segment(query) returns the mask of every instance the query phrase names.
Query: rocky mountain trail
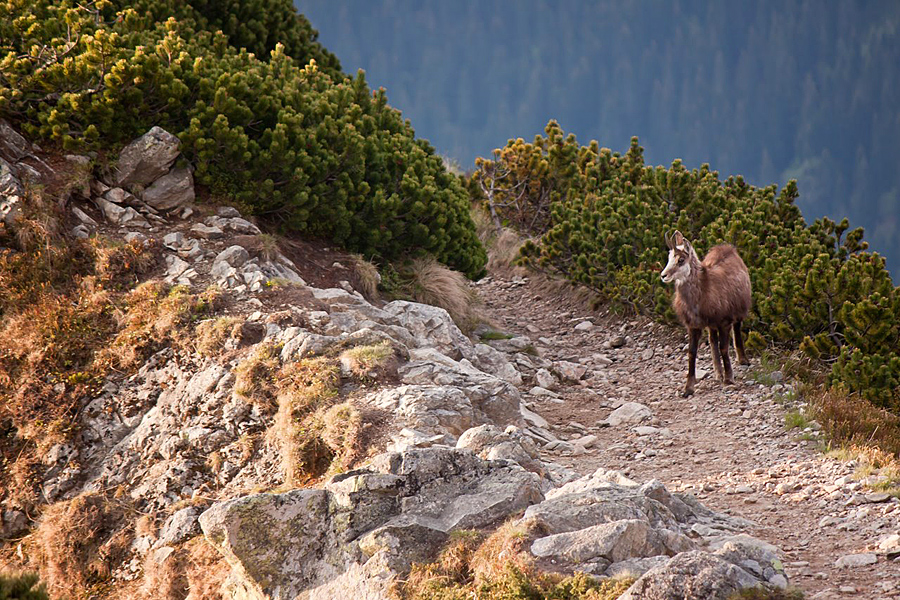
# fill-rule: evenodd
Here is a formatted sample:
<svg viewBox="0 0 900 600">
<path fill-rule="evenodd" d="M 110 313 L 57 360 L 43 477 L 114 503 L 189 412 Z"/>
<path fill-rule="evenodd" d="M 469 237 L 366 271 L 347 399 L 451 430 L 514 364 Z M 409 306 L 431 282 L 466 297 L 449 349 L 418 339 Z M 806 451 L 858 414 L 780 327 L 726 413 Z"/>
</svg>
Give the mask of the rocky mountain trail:
<svg viewBox="0 0 900 600">
<path fill-rule="evenodd" d="M 532 340 L 550 372 L 535 374 L 525 405 L 539 417 L 542 431 L 554 439 L 540 445 L 541 455 L 583 475 L 598 469 L 615 469 L 638 481 L 657 479 L 674 491 L 689 493 L 713 509 L 751 522 L 745 532 L 780 548 L 788 578 L 811 598 L 900 598 L 897 534 L 900 527 L 900 500 L 887 493 L 869 489 L 854 474 L 859 466 L 855 460 L 841 461 L 823 455 L 817 444 L 820 434 L 815 423 L 803 431 L 785 429 L 785 414 L 803 406 L 791 383 L 784 380 L 780 371 L 766 372 L 756 380 L 759 364 L 738 368 L 737 385 L 725 388 L 712 376 L 711 356 L 699 354 L 697 371 L 702 373 L 695 395 L 684 399 L 680 395 L 686 371 L 684 332 L 646 320 L 588 311 L 576 302 L 566 303 L 523 276 L 493 277 L 477 285 L 488 315 L 507 333 Z M 558 365 L 574 363 L 584 366 L 577 380 L 567 379 Z"/>
</svg>

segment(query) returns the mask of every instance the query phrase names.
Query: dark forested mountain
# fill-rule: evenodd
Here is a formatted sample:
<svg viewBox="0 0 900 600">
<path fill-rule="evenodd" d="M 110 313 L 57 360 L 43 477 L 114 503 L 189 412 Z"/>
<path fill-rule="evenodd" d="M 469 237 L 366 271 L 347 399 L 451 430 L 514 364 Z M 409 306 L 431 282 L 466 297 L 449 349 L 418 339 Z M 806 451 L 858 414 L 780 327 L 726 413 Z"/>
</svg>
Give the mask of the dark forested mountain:
<svg viewBox="0 0 900 600">
<path fill-rule="evenodd" d="M 339 57 L 346 72 L 365 69 L 371 84 L 387 88 L 392 102 L 437 149 L 469 168 L 477 155 L 485 156 L 512 137 L 532 138 L 552 117 L 582 140 L 597 139 L 601 145 L 625 152 L 631 135 L 639 136 L 649 162 L 667 164 L 677 157 L 693 168 L 705 162 L 724 175 L 739 174 L 758 185 L 798 178 L 804 216 L 849 216 L 853 225 L 864 225 L 873 249 L 885 254 L 894 273 L 900 269 L 900 2 L 893 0 L 855 1 L 810 0 L 788 1 L 602 0 L 594 3 L 565 0 L 470 1 L 404 0 L 303 0 L 296 4 L 320 32 L 320 41 Z"/>
</svg>

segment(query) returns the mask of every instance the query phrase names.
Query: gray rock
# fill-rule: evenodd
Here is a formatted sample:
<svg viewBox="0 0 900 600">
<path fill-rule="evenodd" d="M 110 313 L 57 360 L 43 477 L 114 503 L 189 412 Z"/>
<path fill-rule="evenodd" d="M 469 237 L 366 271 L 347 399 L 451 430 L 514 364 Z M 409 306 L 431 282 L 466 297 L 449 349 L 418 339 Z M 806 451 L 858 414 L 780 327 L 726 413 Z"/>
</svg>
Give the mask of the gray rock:
<svg viewBox="0 0 900 600">
<path fill-rule="evenodd" d="M 524 404 L 520 404 L 520 411 L 526 423 L 545 429 L 549 429 L 549 423 L 543 417 L 527 408 Z"/>
<path fill-rule="evenodd" d="M 29 520 L 25 512 L 8 508 L 0 513 L 0 538 L 7 540 L 15 537 L 25 532 L 28 528 L 29 524 Z"/>
<path fill-rule="evenodd" d="M 649 418 L 652 414 L 648 407 L 639 403 L 631 402 L 626 402 L 610 414 L 605 421 L 609 426 L 617 426 L 623 424 L 635 424 Z"/>
<path fill-rule="evenodd" d="M 395 318 L 400 326 L 408 330 L 415 338 L 419 346 L 423 348 L 430 347 L 455 360 L 466 358 L 472 361 L 476 360 L 474 348 L 470 340 L 464 336 L 445 310 L 441 308 L 407 301 L 397 300 L 384 306 L 383 311 Z"/>
<path fill-rule="evenodd" d="M 681 600 L 685 598 L 702 598 L 706 600 L 725 600 L 743 588 L 759 585 L 760 581 L 742 568 L 714 555 L 699 551 L 692 551 L 679 554 L 665 563 L 650 570 L 642 575 L 618 600 Z"/>
<path fill-rule="evenodd" d="M 198 520 L 199 512 L 197 508 L 193 507 L 187 507 L 176 512 L 168 518 L 161 528 L 159 538 L 153 547 L 171 546 L 179 543 L 202 532 Z"/>
<path fill-rule="evenodd" d="M 241 246 L 237 245 L 233 245 L 223 250 L 215 257 L 214 262 L 215 263 L 223 262 L 235 268 L 239 268 L 245 264 L 250 258 L 249 252 Z"/>
<path fill-rule="evenodd" d="M 108 182 L 114 187 L 127 187 L 135 185 L 146 186 L 150 184 L 167 173 L 179 154 L 180 141 L 176 137 L 157 126 L 126 146 L 119 155 L 115 170 Z"/>
<path fill-rule="evenodd" d="M 668 561 L 670 557 L 665 555 L 628 559 L 615 563 L 609 565 L 603 574 L 608 577 L 618 578 L 625 577 L 639 577 L 651 569 L 662 566 Z"/>
<path fill-rule="evenodd" d="M 594 324 L 590 321 L 582 321 L 574 327 L 575 331 L 584 332 L 589 331 L 594 328 Z"/>
<path fill-rule="evenodd" d="M 679 532 L 661 528 L 653 529 L 648 521 L 641 519 L 625 519 L 552 535 L 537 539 L 531 546 L 531 554 L 541 558 L 553 558 L 575 564 L 601 557 L 613 562 L 617 562 L 631 558 L 657 556 L 663 554 L 671 556 L 677 553 L 693 549 L 695 545 L 688 538 Z"/>
<path fill-rule="evenodd" d="M 534 381 L 537 386 L 549 390 L 556 388 L 558 382 L 555 376 L 548 370 L 544 368 L 539 368 L 534 375 Z"/>
<path fill-rule="evenodd" d="M 457 443 L 457 437 L 474 425 L 474 410 L 469 399 L 459 388 L 448 386 L 435 386 L 406 385 L 395 388 L 379 391 L 365 398 L 364 402 L 389 411 L 399 418 L 404 426 L 429 435 L 438 435 L 445 436 L 445 443 Z"/>
<path fill-rule="evenodd" d="M 91 234 L 91 230 L 87 226 L 83 224 L 79 224 L 71 230 L 71 234 L 75 237 L 81 239 L 86 239 L 90 238 Z"/>
<path fill-rule="evenodd" d="M 579 381 L 587 374 L 587 368 L 583 365 L 566 361 L 556 361 L 553 366 L 555 371 L 559 374 L 561 378 L 571 381 Z"/>
<path fill-rule="evenodd" d="M 123 207 L 104 198 L 95 198 L 94 201 L 98 206 L 106 219 L 111 223 L 118 226 L 133 226 L 145 228 L 150 228 L 150 223 L 133 208 L 129 207 Z"/>
<path fill-rule="evenodd" d="M 91 226 L 92 227 L 97 227 L 97 222 L 91 217 L 82 210 L 76 206 L 72 206 L 71 211 L 82 224 Z"/>
<path fill-rule="evenodd" d="M 193 202 L 195 197 L 193 178 L 189 168 L 176 168 L 155 180 L 150 186 L 145 189 L 141 195 L 141 199 L 154 209 L 161 211 L 170 211 L 178 209 Z"/>
<path fill-rule="evenodd" d="M 334 477 L 322 490 L 298 490 L 282 494 L 263 494 L 245 497 L 214 505 L 199 518 L 205 536 L 227 556 L 234 569 L 232 587 L 259 597 L 284 599 L 345 597 L 349 590 L 360 598 L 387 598 L 388 585 L 408 571 L 411 561 L 431 560 L 453 529 L 482 527 L 494 524 L 541 498 L 537 476 L 509 463 L 484 461 L 465 451 L 435 448 L 379 455 L 372 460 L 369 466 Z"/>
<path fill-rule="evenodd" d="M 877 563 L 877 555 L 873 553 L 861 553 L 859 554 L 851 554 L 842 556 L 835 561 L 835 567 L 840 568 L 853 568 L 870 565 Z"/>
<path fill-rule="evenodd" d="M 241 216 L 240 212 L 236 208 L 229 206 L 219 206 L 216 212 L 217 216 L 225 218 L 240 218 Z"/>
<path fill-rule="evenodd" d="M 32 154 L 32 149 L 31 145 L 25 138 L 9 125 L 7 121 L 0 119 L 0 156 L 8 160 L 16 162 Z"/>
<path fill-rule="evenodd" d="M 190 231 L 201 238 L 210 240 L 222 238 L 225 234 L 221 228 L 213 226 L 208 226 L 201 223 L 197 223 L 192 226 Z"/>
<path fill-rule="evenodd" d="M 307 588 L 338 575 L 341 570 L 339 566 L 348 560 L 337 548 L 329 544 L 324 534 L 330 529 L 329 494 L 323 490 L 303 489 L 281 494 L 262 494 L 235 499 L 214 505 L 200 516 L 199 521 L 204 534 L 211 543 L 228 558 L 237 577 L 260 598 L 291 600 Z"/>
<path fill-rule="evenodd" d="M 516 386 L 522 385 L 523 381 L 521 375 L 511 362 L 507 359 L 505 354 L 486 344 L 476 344 L 474 347 L 474 354 L 472 361 L 480 370 L 493 375 Z"/>
<path fill-rule="evenodd" d="M 455 361 L 431 348 L 421 348 L 410 351 L 410 362 L 400 368 L 398 372 L 403 382 L 408 384 L 453 386 L 462 389 L 476 410 L 476 421 L 487 422 L 500 426 L 513 425 L 522 426 L 519 391 L 512 385 L 498 378 L 480 371 L 466 361 Z"/>
</svg>

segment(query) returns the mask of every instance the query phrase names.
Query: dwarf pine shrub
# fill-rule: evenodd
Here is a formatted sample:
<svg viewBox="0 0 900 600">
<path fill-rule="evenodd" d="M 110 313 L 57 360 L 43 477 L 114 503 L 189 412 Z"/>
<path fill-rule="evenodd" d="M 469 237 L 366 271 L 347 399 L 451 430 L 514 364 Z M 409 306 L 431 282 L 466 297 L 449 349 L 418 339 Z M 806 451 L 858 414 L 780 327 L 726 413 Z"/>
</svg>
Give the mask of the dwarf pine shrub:
<svg viewBox="0 0 900 600">
<path fill-rule="evenodd" d="M 829 382 L 894 411 L 900 411 L 900 297 L 881 256 L 868 252 L 861 228 L 851 230 L 846 219 L 838 223 L 824 217 L 808 226 L 795 203 L 800 193 L 794 180 L 779 190 L 776 186 L 754 187 L 738 176 L 723 179 L 707 165 L 689 171 L 678 159 L 669 168 L 645 166 L 642 149 L 635 137 L 625 155 L 598 146 L 596 142 L 582 147 L 554 121 L 531 144 L 517 139 L 494 153 L 492 160 L 480 160 L 471 186 L 504 223 L 542 237 L 523 246 L 521 261 L 588 287 L 607 300 L 636 311 L 671 320 L 670 290 L 658 278 L 667 255 L 662 232 L 680 229 L 702 255 L 715 244 L 726 242 L 736 246 L 748 267 L 753 285 L 753 310 L 747 322 L 752 342 L 800 349 L 830 369 Z"/>
<path fill-rule="evenodd" d="M 470 276 L 478 275 L 487 260 L 469 215 L 467 195 L 459 178 L 448 172 L 433 150 L 389 104 L 383 90 L 371 91 L 362 72 L 351 78 L 343 75 L 335 58 L 315 41 L 316 33 L 286 0 L 190 0 L 99 0 L 90 4 L 68 0 L 18 1 L 0 4 L 0 115 L 18 124 L 27 134 L 69 148 L 115 149 L 158 124 L 180 137 L 184 154 L 193 165 L 195 180 L 216 194 L 232 198 L 246 210 L 291 231 L 326 238 L 369 257 L 388 259 L 410 254 L 428 254 Z"/>
</svg>

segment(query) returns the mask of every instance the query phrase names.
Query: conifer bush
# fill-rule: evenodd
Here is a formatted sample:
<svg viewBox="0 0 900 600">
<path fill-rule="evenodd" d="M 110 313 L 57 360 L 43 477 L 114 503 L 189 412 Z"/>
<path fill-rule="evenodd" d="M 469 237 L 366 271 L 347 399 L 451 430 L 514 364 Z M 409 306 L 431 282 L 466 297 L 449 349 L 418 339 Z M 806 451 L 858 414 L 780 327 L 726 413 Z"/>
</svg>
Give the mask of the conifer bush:
<svg viewBox="0 0 900 600">
<path fill-rule="evenodd" d="M 157 124 L 177 135 L 193 167 L 195 180 L 216 194 L 232 198 L 246 210 L 280 225 L 284 230 L 329 238 L 370 258 L 390 259 L 423 252 L 472 277 L 480 273 L 486 261 L 469 213 L 467 195 L 459 178 L 448 172 L 432 147 L 388 104 L 384 90 L 371 91 L 362 73 L 344 77 L 335 58 L 315 41 L 316 33 L 286 0 L 232 0 L 222 3 L 205 0 L 101 0 L 84 4 L 71 0 L 17 0 L 0 5 L 0 115 L 19 125 L 29 136 L 60 144 L 65 149 L 116 149 Z"/>
<path fill-rule="evenodd" d="M 628 309 L 672 320 L 671 291 L 658 278 L 667 256 L 662 232 L 679 229 L 691 240 L 701 256 L 714 245 L 725 242 L 736 245 L 748 267 L 753 285 L 753 310 L 746 324 L 755 340 L 788 348 L 799 348 L 830 370 L 829 383 L 900 413 L 900 293 L 894 285 L 881 256 L 868 252 L 861 228 L 851 230 L 846 219 L 838 223 L 824 217 L 808 226 L 795 203 L 800 193 L 794 180 L 779 190 L 776 186 L 754 187 L 738 176 L 723 179 L 707 165 L 689 171 L 678 159 L 668 168 L 645 165 L 641 146 L 635 137 L 624 155 L 596 145 L 580 146 L 573 135 L 566 136 L 554 121 L 531 143 L 513 139 L 490 160 L 480 160 L 471 185 L 502 222 L 541 237 L 524 245 L 520 261 L 586 286 L 603 298 Z M 546 213 L 546 219 L 533 217 Z"/>
</svg>

